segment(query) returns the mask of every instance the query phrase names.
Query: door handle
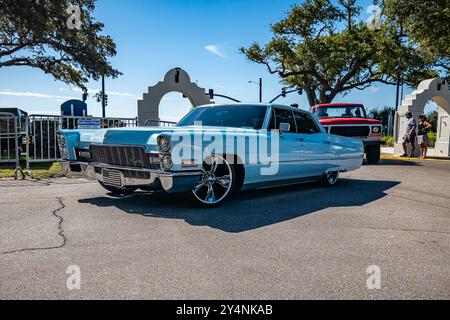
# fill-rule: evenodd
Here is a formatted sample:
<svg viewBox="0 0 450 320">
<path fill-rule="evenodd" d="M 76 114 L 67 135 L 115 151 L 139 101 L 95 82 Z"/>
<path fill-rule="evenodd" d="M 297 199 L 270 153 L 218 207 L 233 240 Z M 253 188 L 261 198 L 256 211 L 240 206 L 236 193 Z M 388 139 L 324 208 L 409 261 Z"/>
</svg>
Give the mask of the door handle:
<svg viewBox="0 0 450 320">
<path fill-rule="evenodd" d="M 300 139 L 295 139 L 300 142 L 304 142 L 305 141 L 304 138 L 298 138 Z"/>
<path fill-rule="evenodd" d="M 329 141 L 324 141 L 324 143 L 330 145 L 332 143 Z"/>
</svg>

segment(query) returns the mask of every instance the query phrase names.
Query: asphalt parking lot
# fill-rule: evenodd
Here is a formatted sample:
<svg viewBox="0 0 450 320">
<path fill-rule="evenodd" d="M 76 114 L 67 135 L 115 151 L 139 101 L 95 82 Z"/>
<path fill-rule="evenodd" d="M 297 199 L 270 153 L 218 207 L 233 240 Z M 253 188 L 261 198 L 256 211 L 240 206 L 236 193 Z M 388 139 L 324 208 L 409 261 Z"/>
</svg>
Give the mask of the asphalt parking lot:
<svg viewBox="0 0 450 320">
<path fill-rule="evenodd" d="M 339 184 L 331 189 L 321 188 L 311 184 L 242 193 L 219 209 L 201 210 L 189 207 L 181 196 L 142 193 L 131 197 L 117 198 L 108 195 L 97 183 L 67 179 L 32 181 L 0 180 L 0 299 L 355 299 L 450 299 L 450 162 L 384 160 L 380 166 L 364 166 L 360 171 L 344 174 Z M 69 290 L 66 285 L 68 266 L 78 265 L 82 273 L 80 290 Z M 366 282 L 368 266 L 377 265 L 381 272 L 381 289 L 368 290 Z"/>
</svg>

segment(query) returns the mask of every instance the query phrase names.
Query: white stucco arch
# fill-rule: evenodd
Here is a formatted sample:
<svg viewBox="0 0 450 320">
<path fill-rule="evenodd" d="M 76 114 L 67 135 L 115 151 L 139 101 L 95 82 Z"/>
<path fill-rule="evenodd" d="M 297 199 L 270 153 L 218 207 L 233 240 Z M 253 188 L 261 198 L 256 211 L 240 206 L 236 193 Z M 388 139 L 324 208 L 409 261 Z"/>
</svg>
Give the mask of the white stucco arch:
<svg viewBox="0 0 450 320">
<path fill-rule="evenodd" d="M 154 86 L 148 88 L 148 92 L 143 94 L 143 99 L 138 101 L 138 124 L 142 126 L 148 120 L 159 120 L 159 106 L 162 99 L 167 93 L 174 92 L 178 92 L 184 94 L 189 100 L 193 108 L 201 105 L 210 104 L 211 102 L 209 95 L 207 95 L 205 89 L 200 87 L 195 83 L 191 82 L 190 78 L 187 72 L 180 68 L 175 68 L 168 71 L 164 77 L 164 79 Z"/>
<path fill-rule="evenodd" d="M 395 117 L 394 135 L 395 143 L 395 154 L 403 154 L 403 149 L 402 144 L 406 126 L 407 120 L 405 116 L 406 112 L 410 111 L 417 120 L 424 111 L 427 102 L 432 101 L 438 105 L 438 118 L 437 139 L 434 151 L 433 156 L 442 157 L 450 157 L 450 92 L 448 83 L 444 80 L 439 78 L 435 78 L 421 82 L 416 91 L 409 95 L 405 99 L 399 107 Z"/>
</svg>

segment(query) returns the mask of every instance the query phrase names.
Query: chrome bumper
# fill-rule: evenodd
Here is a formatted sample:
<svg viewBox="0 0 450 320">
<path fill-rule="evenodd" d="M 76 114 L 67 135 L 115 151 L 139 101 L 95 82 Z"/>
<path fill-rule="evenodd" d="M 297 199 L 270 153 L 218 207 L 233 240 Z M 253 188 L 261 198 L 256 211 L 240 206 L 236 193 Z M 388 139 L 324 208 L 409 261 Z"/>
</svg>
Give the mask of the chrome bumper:
<svg viewBox="0 0 450 320">
<path fill-rule="evenodd" d="M 90 163 L 65 161 L 61 161 L 60 165 L 66 176 L 74 178 L 85 178 L 102 182 L 104 181 L 103 173 L 103 169 L 115 170 L 117 171 L 126 172 L 133 171 L 146 174 L 146 178 L 132 178 L 122 174 L 121 183 L 121 187 L 142 187 L 153 190 L 163 190 L 169 193 L 187 192 L 193 190 L 198 185 L 202 172 L 200 171 L 178 172 L 168 172 L 160 170 L 148 169 L 141 169 L 117 166 L 99 163 Z"/>
</svg>

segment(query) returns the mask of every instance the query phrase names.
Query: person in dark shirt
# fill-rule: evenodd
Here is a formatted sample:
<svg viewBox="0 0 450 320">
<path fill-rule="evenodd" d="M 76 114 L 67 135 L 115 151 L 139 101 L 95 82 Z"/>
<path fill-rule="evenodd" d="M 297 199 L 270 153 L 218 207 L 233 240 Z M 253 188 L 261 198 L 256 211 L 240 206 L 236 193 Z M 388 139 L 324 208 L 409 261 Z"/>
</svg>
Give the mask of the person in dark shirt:
<svg viewBox="0 0 450 320">
<path fill-rule="evenodd" d="M 432 126 L 428 121 L 427 117 L 426 116 L 422 114 L 419 118 L 420 119 L 418 127 L 418 143 L 420 147 L 421 154 L 420 158 L 422 159 L 426 158 L 428 149 L 428 141 L 429 143 L 428 137 L 428 133 L 432 127 Z"/>
</svg>

